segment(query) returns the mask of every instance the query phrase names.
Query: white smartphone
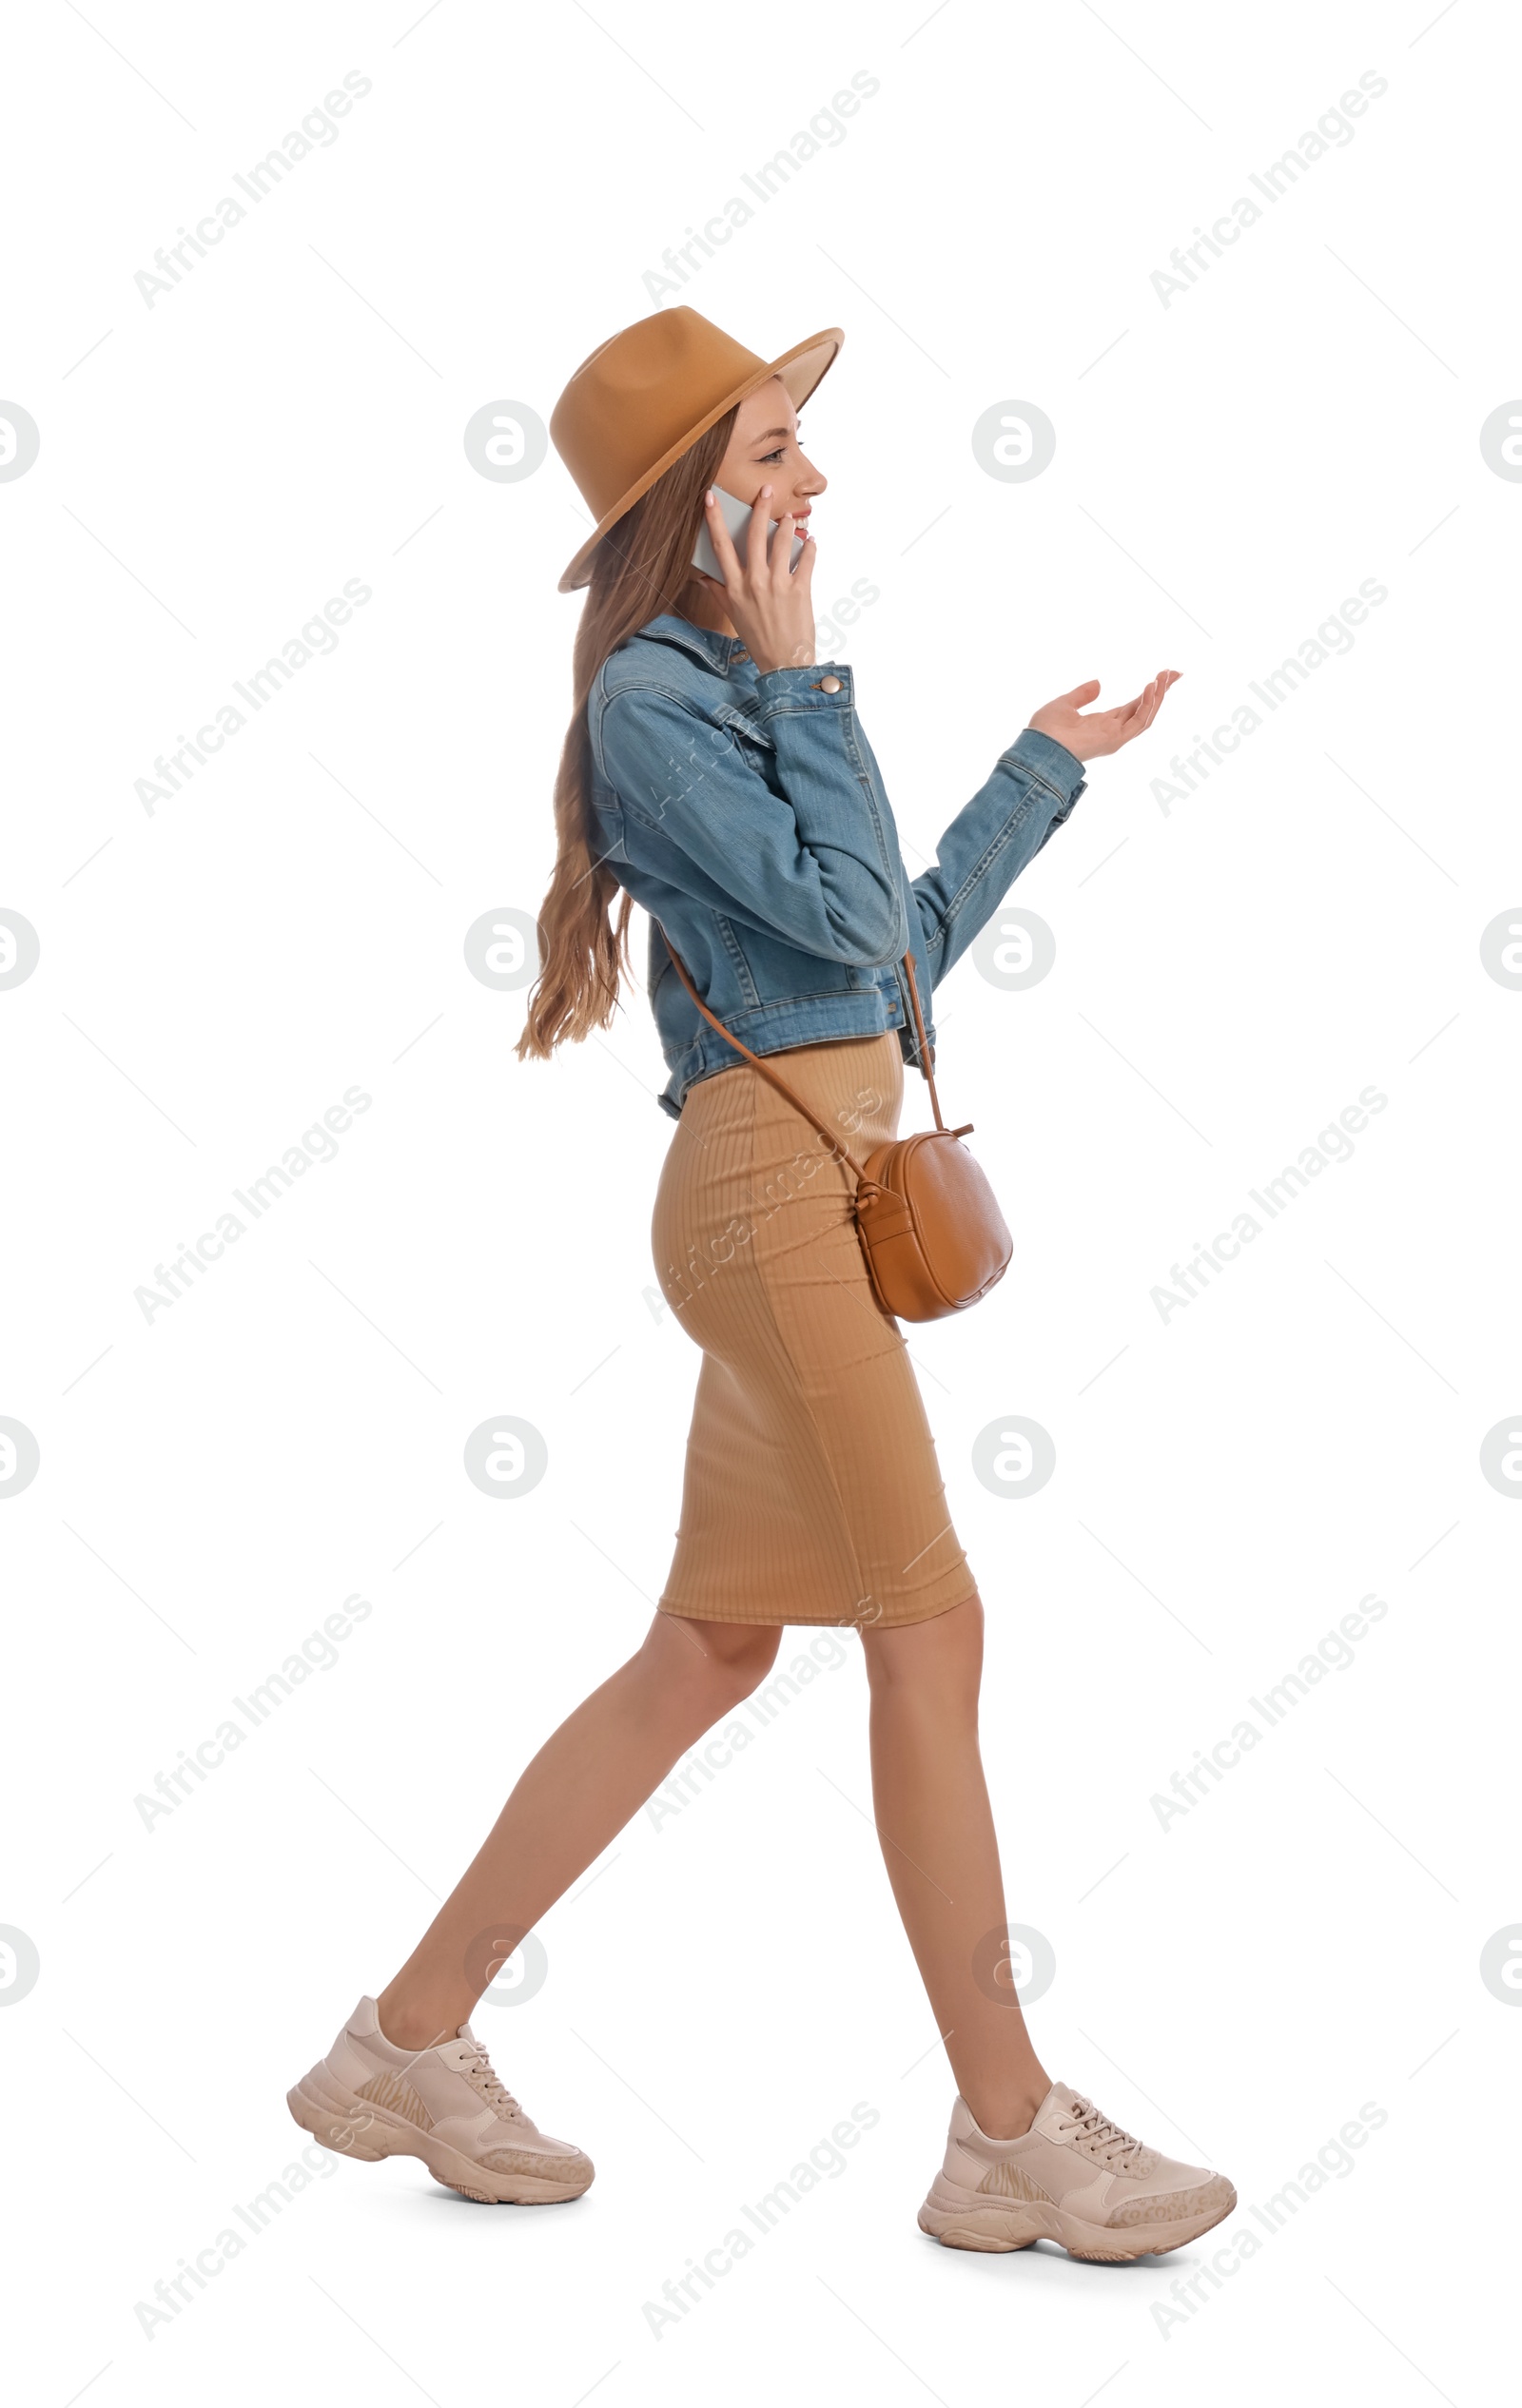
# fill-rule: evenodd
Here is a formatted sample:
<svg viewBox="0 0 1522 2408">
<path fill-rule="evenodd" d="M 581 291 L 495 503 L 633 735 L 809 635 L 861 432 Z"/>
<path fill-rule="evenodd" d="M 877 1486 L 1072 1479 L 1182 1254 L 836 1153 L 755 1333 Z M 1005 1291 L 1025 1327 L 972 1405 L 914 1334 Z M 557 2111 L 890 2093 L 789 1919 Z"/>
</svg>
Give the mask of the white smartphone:
<svg viewBox="0 0 1522 2408">
<path fill-rule="evenodd" d="M 742 502 L 723 489 L 714 487 L 717 504 L 737 552 L 743 560 L 745 553 L 744 538 L 751 517 L 753 505 Z M 693 556 L 693 564 L 722 584 L 724 573 L 710 538 L 705 517 Z M 804 537 L 794 533 L 789 565 L 793 568 L 804 546 Z M 772 539 L 780 521 L 771 518 L 768 526 L 767 549 L 770 559 Z"/>
</svg>

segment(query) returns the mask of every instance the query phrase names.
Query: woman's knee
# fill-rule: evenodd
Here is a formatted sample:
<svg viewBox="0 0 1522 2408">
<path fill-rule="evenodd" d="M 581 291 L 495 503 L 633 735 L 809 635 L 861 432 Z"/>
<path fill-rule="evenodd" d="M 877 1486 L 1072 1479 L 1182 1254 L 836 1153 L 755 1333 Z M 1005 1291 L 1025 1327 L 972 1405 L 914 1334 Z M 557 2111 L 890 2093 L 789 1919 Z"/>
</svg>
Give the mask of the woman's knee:
<svg viewBox="0 0 1522 2408">
<path fill-rule="evenodd" d="M 781 1638 L 781 1625 L 710 1625 L 710 1631 L 722 1631 L 723 1637 L 715 1648 L 715 1656 L 733 1699 L 738 1699 L 750 1695 L 772 1669 L 778 1651 Z"/>
<path fill-rule="evenodd" d="M 977 1697 L 982 1670 L 984 1620 L 981 1601 L 976 1594 L 961 1604 L 925 1622 L 894 1627 L 862 1628 L 862 1640 L 869 1685 L 876 1699 L 904 1694 L 918 1699 L 935 1695 Z"/>
<path fill-rule="evenodd" d="M 661 1615 L 660 1624 L 677 1623 L 675 1652 L 673 1656 L 670 1637 L 657 1630 L 669 1660 L 674 1662 L 682 1678 L 707 1698 L 716 1699 L 719 1709 L 749 1695 L 771 1669 L 780 1644 L 781 1625 L 729 1623 Z"/>
</svg>

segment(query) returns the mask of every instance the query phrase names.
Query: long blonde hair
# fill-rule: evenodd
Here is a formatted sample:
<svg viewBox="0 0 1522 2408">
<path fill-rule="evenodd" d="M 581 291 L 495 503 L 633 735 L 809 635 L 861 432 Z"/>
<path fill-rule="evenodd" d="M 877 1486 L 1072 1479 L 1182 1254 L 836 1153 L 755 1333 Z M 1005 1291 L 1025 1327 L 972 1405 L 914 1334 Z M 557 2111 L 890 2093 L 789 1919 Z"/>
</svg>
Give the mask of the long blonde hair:
<svg viewBox="0 0 1522 2408">
<path fill-rule="evenodd" d="M 738 407 L 718 419 L 611 529 L 593 556 L 589 592 L 576 631 L 573 655 L 574 708 L 553 792 L 558 854 L 538 919 L 541 964 L 516 1055 L 548 1058 L 562 1041 L 579 1041 L 610 1022 L 617 1005 L 621 964 L 634 974 L 627 938 L 634 899 L 625 891 L 615 923 L 609 908 L 620 884 L 603 860 L 590 795 L 590 749 L 586 708 L 592 687 L 606 659 L 653 617 L 673 609 L 693 576 L 692 553 L 702 520 L 702 497 L 725 455 Z"/>
</svg>

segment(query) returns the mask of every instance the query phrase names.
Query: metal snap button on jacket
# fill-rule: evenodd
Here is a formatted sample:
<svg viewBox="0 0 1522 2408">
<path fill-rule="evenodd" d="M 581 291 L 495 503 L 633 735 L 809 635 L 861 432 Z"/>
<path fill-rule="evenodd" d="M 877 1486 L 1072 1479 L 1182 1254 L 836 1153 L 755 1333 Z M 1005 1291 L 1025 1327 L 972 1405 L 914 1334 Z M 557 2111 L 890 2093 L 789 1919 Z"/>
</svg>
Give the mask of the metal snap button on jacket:
<svg viewBox="0 0 1522 2408">
<path fill-rule="evenodd" d="M 842 681 L 831 675 L 816 682 L 813 690 L 822 690 L 832 695 L 841 690 Z"/>
</svg>

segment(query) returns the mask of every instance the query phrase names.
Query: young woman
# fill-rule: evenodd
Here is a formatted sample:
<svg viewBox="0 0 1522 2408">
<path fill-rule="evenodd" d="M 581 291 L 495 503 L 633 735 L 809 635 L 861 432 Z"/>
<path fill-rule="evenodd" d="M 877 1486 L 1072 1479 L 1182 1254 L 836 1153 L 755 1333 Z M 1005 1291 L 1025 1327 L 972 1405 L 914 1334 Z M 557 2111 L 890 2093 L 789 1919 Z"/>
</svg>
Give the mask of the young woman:
<svg viewBox="0 0 1522 2408">
<path fill-rule="evenodd" d="M 948 1514 L 931 1435 L 901 1330 L 874 1301 L 853 1219 L 853 1175 L 819 1133 L 698 1010 L 673 962 L 673 949 L 709 1009 L 755 1056 L 784 1055 L 787 1081 L 861 1157 L 897 1134 L 906 1066 L 920 1055 L 903 957 L 907 951 L 933 1050 L 932 994 L 1084 789 L 1083 767 L 1145 731 L 1177 672 L 1163 670 L 1127 706 L 1093 712 L 1094 679 L 1039 709 L 943 836 L 935 867 L 909 881 L 847 664 L 815 662 L 810 513 L 827 481 L 801 447 L 797 413 L 844 340 L 831 328 L 768 363 L 680 305 L 626 328 L 584 361 L 557 403 L 550 430 L 597 522 L 560 582 L 590 589 L 575 641 L 573 718 L 555 791 L 558 854 L 541 918 L 542 963 L 517 1053 L 542 1058 L 610 1021 L 634 901 L 651 914 L 648 986 L 670 1078 L 658 1101 L 677 1122 L 655 1197 L 653 1240 L 663 1293 L 701 1350 L 675 1558 L 644 1642 L 547 1740 L 414 1953 L 378 1998 L 364 1997 L 327 2056 L 288 2096 L 298 2123 L 358 2159 L 414 2153 L 452 2187 L 483 2201 L 564 2201 L 594 2178 L 580 2149 L 541 2134 L 497 2078 L 466 2018 L 495 1972 L 705 1732 L 766 1678 L 788 1622 L 855 1628 L 868 1673 L 873 1803 L 888 1876 L 958 2086 L 945 2158 L 918 2221 L 954 2246 L 1004 2251 L 1047 2236 L 1083 2258 L 1122 2259 L 1176 2248 L 1219 2222 L 1237 2202 L 1229 2181 L 1144 2146 L 1040 2064 L 1011 1983 L 999 1853 L 978 1748 L 983 1606 Z M 728 534 L 715 491 L 752 507 L 739 546 Z M 706 528 L 723 582 L 693 564 Z"/>
</svg>

